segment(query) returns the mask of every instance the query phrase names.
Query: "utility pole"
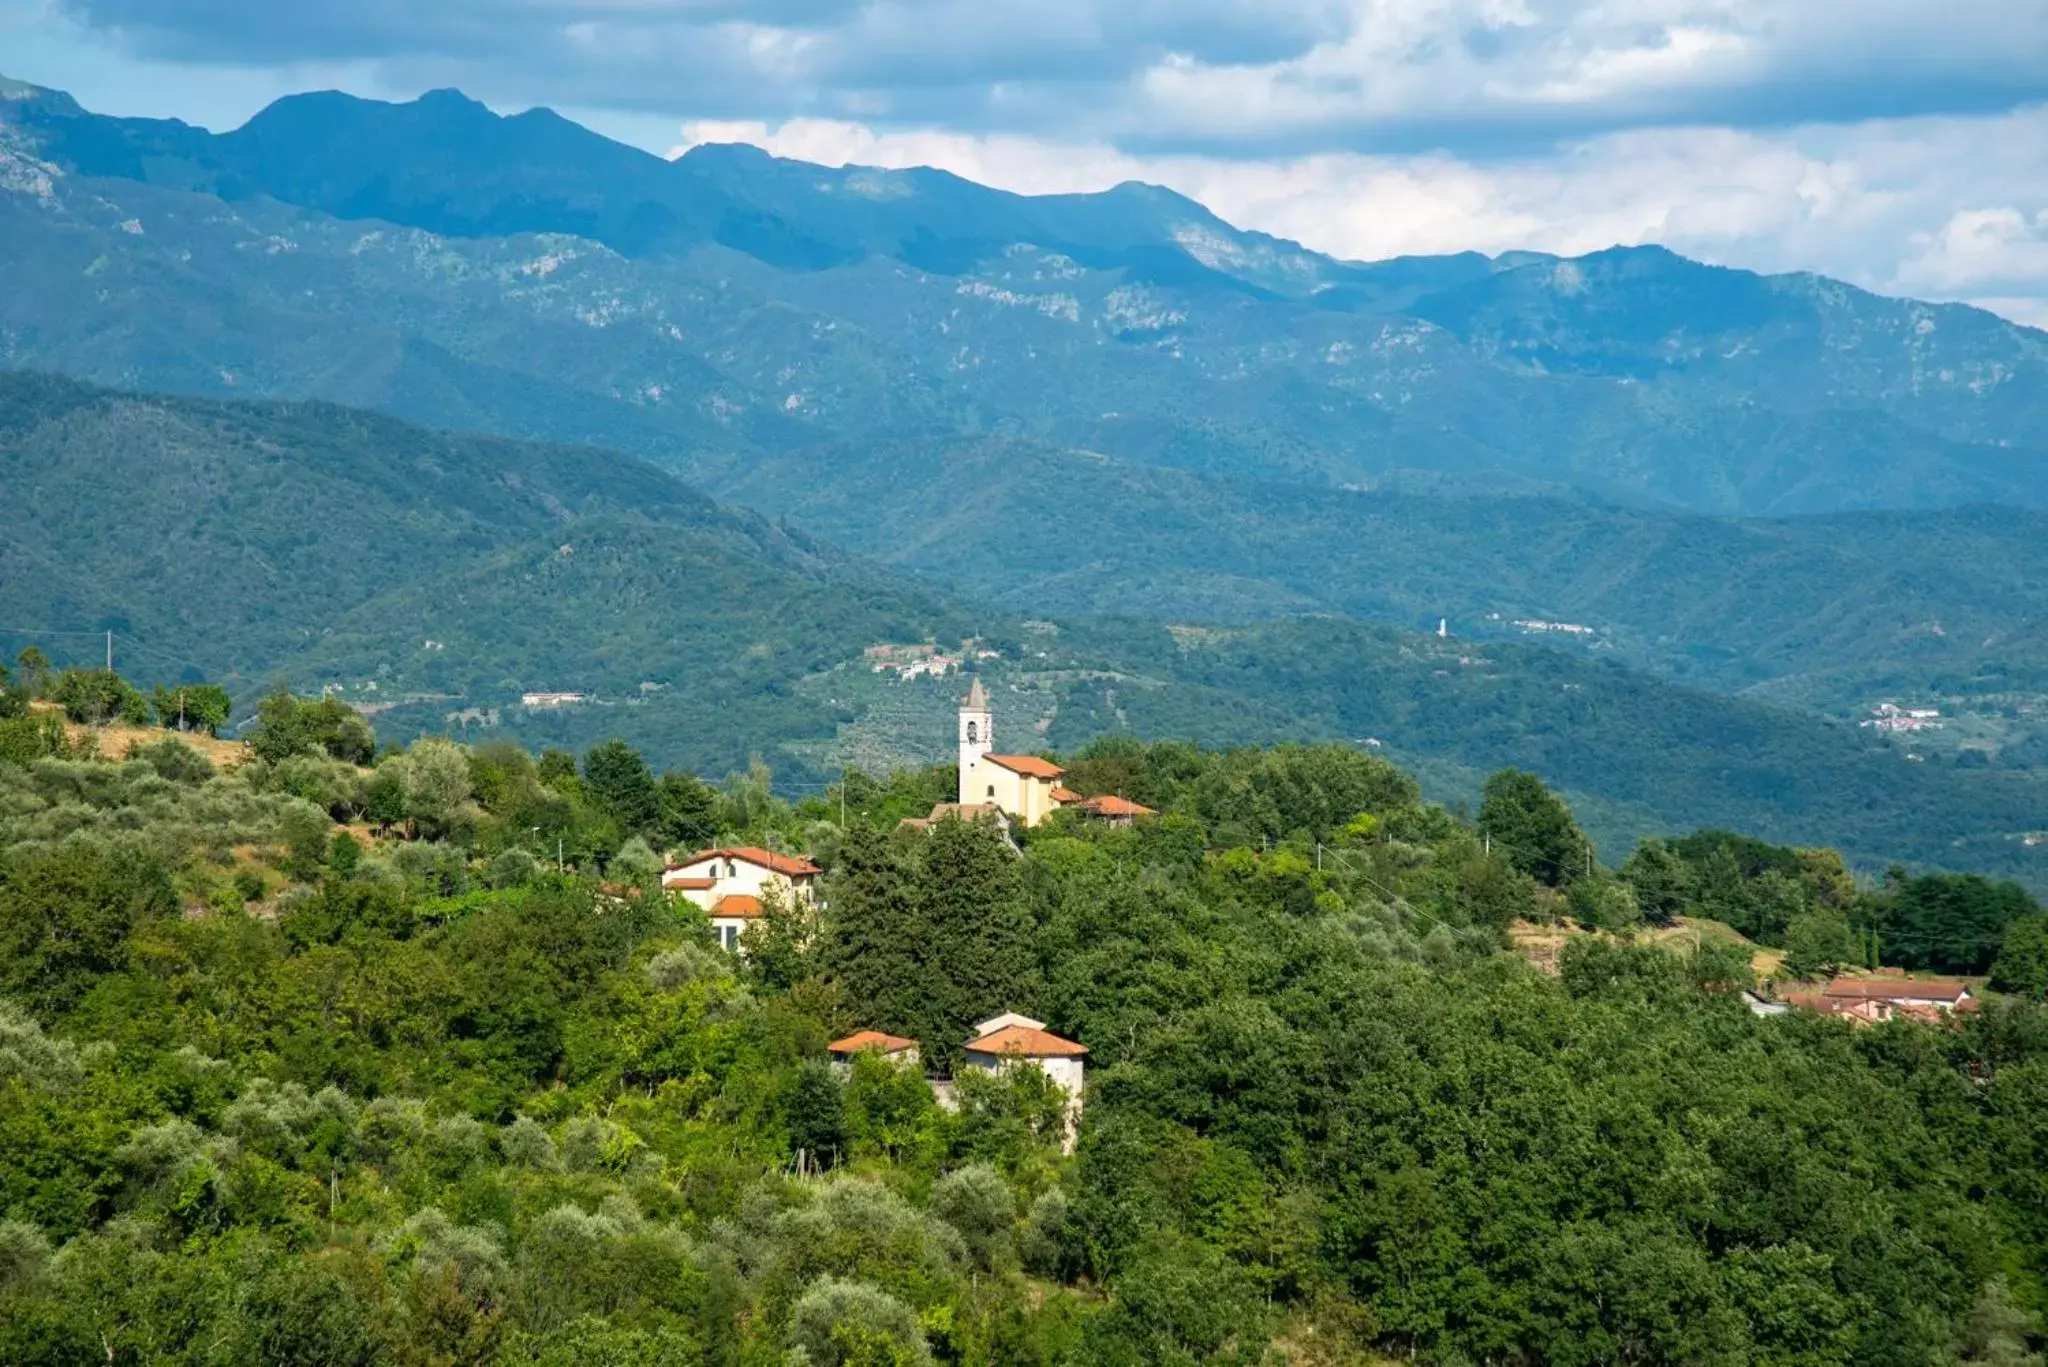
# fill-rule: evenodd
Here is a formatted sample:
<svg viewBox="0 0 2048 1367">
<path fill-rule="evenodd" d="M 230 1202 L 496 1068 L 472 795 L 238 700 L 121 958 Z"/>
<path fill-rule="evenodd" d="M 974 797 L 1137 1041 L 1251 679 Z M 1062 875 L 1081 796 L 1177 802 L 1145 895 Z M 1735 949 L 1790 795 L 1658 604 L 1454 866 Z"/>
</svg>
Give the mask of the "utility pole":
<svg viewBox="0 0 2048 1367">
<path fill-rule="evenodd" d="M 106 633 L 106 670 L 111 673 L 114 668 L 114 655 L 113 632 L 109 629 Z"/>
</svg>

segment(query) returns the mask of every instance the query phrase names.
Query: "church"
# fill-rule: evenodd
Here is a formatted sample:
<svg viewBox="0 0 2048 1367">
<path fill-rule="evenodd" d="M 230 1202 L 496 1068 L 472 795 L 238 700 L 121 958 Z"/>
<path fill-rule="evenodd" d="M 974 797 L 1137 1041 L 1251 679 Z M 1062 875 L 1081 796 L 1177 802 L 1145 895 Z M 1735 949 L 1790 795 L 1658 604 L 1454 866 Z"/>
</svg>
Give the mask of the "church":
<svg viewBox="0 0 2048 1367">
<path fill-rule="evenodd" d="M 974 679 L 958 713 L 958 804 L 963 813 L 993 807 L 1010 820 L 1028 828 L 1040 824 L 1060 807 L 1082 800 L 1059 783 L 1065 770 L 1037 756 L 995 753 L 993 713 L 988 696 L 978 677 Z"/>
<path fill-rule="evenodd" d="M 1156 815 L 1151 809 L 1117 795 L 1086 797 L 1062 785 L 1065 769 L 1035 755 L 996 753 L 993 714 L 987 691 L 976 677 L 958 711 L 958 801 L 937 804 L 926 818 L 905 818 L 903 827 L 928 830 L 934 823 L 952 817 L 969 820 L 992 817 L 1007 830 L 1012 826 L 1035 827 L 1046 821 L 1055 811 L 1066 810 L 1116 826 L 1131 826 L 1138 818 Z"/>
</svg>

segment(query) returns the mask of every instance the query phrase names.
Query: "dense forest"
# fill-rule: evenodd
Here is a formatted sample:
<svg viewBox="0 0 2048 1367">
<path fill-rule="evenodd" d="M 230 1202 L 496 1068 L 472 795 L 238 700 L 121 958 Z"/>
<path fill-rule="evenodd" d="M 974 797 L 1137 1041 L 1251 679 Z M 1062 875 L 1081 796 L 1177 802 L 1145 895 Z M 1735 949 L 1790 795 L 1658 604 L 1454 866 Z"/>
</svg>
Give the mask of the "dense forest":
<svg viewBox="0 0 2048 1367">
<path fill-rule="evenodd" d="M 1431 805 L 1393 764 L 1335 745 L 1230 749 L 1101 740 L 1065 761 L 1078 791 L 1128 795 L 1160 813 L 1124 830 L 1064 815 L 1012 839 L 987 822 L 902 826 L 951 792 L 950 770 L 862 776 L 792 805 L 759 768 L 710 783 L 608 742 L 579 755 L 426 739 L 390 748 L 341 704 L 274 695 L 258 704 L 246 755 L 208 740 L 211 695 L 146 697 L 30 659 L 0 703 L 0 1352 L 7 1363 L 761 1364 L 1427 1362 L 1904 1364 L 2034 1362 L 2047 1301 L 2048 923 L 2026 891 L 1972 877 L 1906 874 L 1859 884 L 1836 855 L 1707 830 L 1604 857 L 1540 779 L 1502 770 L 1470 819 Z M 1696 915 L 1781 949 L 1788 974 L 1879 963 L 1990 975 L 1987 1006 L 1948 1029 L 1750 1014 L 1750 946 L 1655 931 Z M 868 1055 L 835 1069 L 824 1044 L 860 1027 L 906 1034 L 943 1070 L 980 1018 L 1026 1011 L 1092 1051 L 1077 1149 L 1064 1154 L 1062 1101 L 1035 1068 L 959 1078 L 958 1109 L 940 1109 L 921 1072 Z M 659 892 L 663 853 L 737 841 L 806 852 L 828 871 L 819 904 L 771 899 L 735 957 L 718 950 L 702 913 Z M 1512 925 L 1576 925 L 1551 974 L 1509 950 Z M 164 722 L 115 760 L 95 723 Z"/>
</svg>

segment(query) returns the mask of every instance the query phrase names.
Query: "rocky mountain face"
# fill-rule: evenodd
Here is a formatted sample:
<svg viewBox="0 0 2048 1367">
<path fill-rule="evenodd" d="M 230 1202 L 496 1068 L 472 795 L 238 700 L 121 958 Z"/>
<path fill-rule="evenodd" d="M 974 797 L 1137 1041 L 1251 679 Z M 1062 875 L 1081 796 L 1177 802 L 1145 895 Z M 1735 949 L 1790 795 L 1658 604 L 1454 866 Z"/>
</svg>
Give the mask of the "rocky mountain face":
<svg viewBox="0 0 2048 1367">
<path fill-rule="evenodd" d="M 1003 433 L 1226 476 L 1351 486 L 1422 471 L 1474 490 L 1577 487 L 1614 500 L 1716 513 L 1773 514 L 2048 501 L 2048 337 L 1972 309 L 1881 298 L 1814 276 L 1769 277 L 1704 266 L 1652 247 L 1567 260 L 1527 253 L 1348 263 L 1229 225 L 1174 193 L 1133 183 L 1094 195 L 1019 197 L 938 172 L 813 167 L 739 147 L 701 147 L 673 162 L 610 142 L 542 109 L 507 118 L 449 91 L 395 106 L 329 93 L 289 98 L 222 136 L 174 122 L 101 118 L 54 93 L 18 86 L 0 106 L 0 266 L 31 285 L 0 304 L 5 362 L 184 392 L 329 397 L 443 425 L 612 444 L 706 477 L 765 448 L 936 431 Z"/>
</svg>

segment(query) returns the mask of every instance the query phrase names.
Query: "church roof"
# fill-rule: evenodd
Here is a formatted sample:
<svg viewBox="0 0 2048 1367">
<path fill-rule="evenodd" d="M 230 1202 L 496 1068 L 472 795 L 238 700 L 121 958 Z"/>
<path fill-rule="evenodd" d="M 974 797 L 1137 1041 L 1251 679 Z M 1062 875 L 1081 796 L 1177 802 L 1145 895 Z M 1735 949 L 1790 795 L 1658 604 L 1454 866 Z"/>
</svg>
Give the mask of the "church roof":
<svg viewBox="0 0 2048 1367">
<path fill-rule="evenodd" d="M 962 703 L 963 709 L 985 711 L 989 709 L 989 699 L 977 675 L 972 681 L 968 692 Z"/>
<path fill-rule="evenodd" d="M 1037 756 L 1025 755 L 1006 755 L 990 754 L 983 757 L 989 762 L 1024 776 L 1039 779 L 1056 779 L 1066 772 L 1062 768 Z"/>
</svg>

